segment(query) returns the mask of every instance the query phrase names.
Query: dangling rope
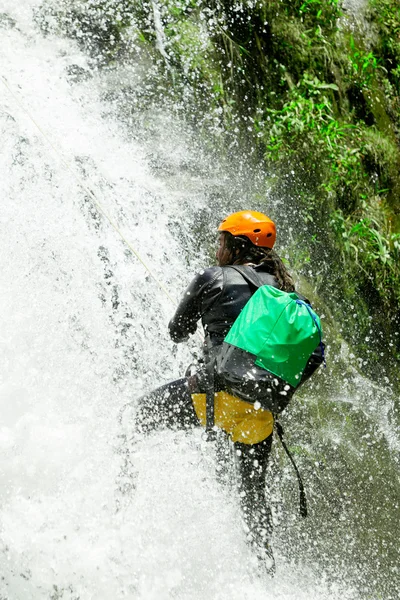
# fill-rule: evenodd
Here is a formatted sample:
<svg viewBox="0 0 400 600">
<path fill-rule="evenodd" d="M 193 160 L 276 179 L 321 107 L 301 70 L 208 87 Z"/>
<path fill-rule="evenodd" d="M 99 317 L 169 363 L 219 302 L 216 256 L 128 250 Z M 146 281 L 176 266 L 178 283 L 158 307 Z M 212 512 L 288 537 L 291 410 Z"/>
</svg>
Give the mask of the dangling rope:
<svg viewBox="0 0 400 600">
<path fill-rule="evenodd" d="M 10 87 L 4 76 L 1 76 L 1 81 L 5 87 L 21 109 L 27 116 L 37 129 L 47 143 L 57 156 L 61 162 L 73 176 L 79 184 L 89 195 L 93 203 L 97 209 L 105 218 L 120 237 L 132 253 L 144 267 L 153 279 L 175 307 L 178 303 L 170 294 L 165 286 L 156 276 L 152 270 L 124 235 L 117 225 L 104 209 L 98 200 L 94 191 L 88 187 L 84 180 L 80 177 L 68 162 L 67 162 L 58 149 L 51 141 L 35 119 L 20 101 L 18 97 Z"/>
</svg>

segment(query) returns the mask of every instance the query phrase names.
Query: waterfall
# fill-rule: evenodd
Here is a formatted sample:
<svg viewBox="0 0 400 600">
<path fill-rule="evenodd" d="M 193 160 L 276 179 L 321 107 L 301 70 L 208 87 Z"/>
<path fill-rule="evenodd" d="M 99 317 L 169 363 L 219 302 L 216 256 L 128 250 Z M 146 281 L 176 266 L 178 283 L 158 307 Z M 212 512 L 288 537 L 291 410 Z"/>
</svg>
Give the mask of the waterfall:
<svg viewBox="0 0 400 600">
<path fill-rule="evenodd" d="M 161 20 L 160 11 L 157 2 L 152 1 L 152 6 L 154 22 L 154 26 L 156 35 L 156 46 L 159 51 L 163 57 L 168 68 L 169 66 L 169 59 L 168 54 L 166 50 L 166 39 Z"/>
<path fill-rule="evenodd" d="M 40 0 L 0 0 L 2 36 L 0 58 L 1 272 L 2 276 L 0 344 L 0 597 L 5 600 L 115 600 L 119 599 L 236 600 L 325 600 L 358 598 L 350 580 L 328 580 L 317 568 L 292 561 L 285 553 L 285 538 L 276 533 L 277 577 L 268 583 L 257 577 L 232 490 L 216 483 L 212 449 L 202 440 L 201 432 L 188 435 L 169 431 L 140 442 L 131 439 L 128 408 L 121 423 L 121 410 L 151 388 L 181 375 L 191 360 L 191 348 L 174 346 L 167 336 L 167 323 L 174 310 L 173 302 L 180 294 L 196 270 L 209 262 L 208 248 L 199 243 L 199 231 L 210 244 L 214 226 L 227 210 L 240 209 L 243 196 L 239 180 L 253 168 L 244 161 L 230 166 L 214 158 L 185 123 L 167 111 L 153 111 L 151 127 L 141 115 L 128 131 L 115 110 L 112 91 L 125 75 L 140 92 L 142 65 L 128 66 L 114 72 L 98 72 L 76 43 L 52 34 L 44 37 L 35 26 L 32 15 Z M 384 411 L 377 415 L 377 429 L 391 440 L 393 452 L 399 448 L 390 420 Z M 371 388 L 364 381 L 358 398 L 345 396 L 339 401 L 369 406 Z M 167 62 L 160 28 L 157 40 Z M 260 185 L 255 174 L 253 183 L 246 182 L 246 189 Z"/>
</svg>

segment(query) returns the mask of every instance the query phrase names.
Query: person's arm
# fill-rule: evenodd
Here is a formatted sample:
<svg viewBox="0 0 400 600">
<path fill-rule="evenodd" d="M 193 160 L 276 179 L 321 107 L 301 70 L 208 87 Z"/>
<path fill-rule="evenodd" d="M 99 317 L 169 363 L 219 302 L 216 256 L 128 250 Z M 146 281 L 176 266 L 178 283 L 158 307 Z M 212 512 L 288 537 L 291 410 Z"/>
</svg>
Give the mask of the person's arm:
<svg viewBox="0 0 400 600">
<path fill-rule="evenodd" d="M 194 334 L 197 328 L 197 321 L 201 318 L 203 309 L 203 295 L 217 278 L 221 271 L 216 268 L 209 268 L 196 275 L 186 290 L 176 311 L 168 326 L 170 335 L 173 341 L 177 343 L 185 341 L 189 335 Z"/>
</svg>

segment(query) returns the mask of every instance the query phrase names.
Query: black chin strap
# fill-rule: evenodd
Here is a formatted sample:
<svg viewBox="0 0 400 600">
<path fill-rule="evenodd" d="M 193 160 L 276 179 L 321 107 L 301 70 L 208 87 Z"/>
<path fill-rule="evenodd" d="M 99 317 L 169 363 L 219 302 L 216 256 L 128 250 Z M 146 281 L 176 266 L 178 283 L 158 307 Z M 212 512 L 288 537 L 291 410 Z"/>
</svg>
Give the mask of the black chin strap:
<svg viewBox="0 0 400 600">
<path fill-rule="evenodd" d="M 275 420 L 275 428 L 279 438 L 285 451 L 293 466 L 297 476 L 299 486 L 300 498 L 300 514 L 303 518 L 307 517 L 308 512 L 307 505 L 307 501 L 304 488 L 303 482 L 296 464 L 286 444 L 283 439 L 284 432 L 282 427 L 280 423 Z"/>
</svg>

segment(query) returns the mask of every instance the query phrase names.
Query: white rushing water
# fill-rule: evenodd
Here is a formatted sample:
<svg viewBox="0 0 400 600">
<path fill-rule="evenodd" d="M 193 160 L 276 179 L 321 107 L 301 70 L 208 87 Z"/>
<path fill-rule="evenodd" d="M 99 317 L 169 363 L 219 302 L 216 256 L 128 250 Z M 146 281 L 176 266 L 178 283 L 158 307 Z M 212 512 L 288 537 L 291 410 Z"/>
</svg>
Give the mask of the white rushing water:
<svg viewBox="0 0 400 600">
<path fill-rule="evenodd" d="M 32 9 L 38 2 L 0 0 L 0 11 L 14 18 L 17 26 L 1 30 L 0 81 L 0 205 L 1 259 L 0 400 L 0 599 L 10 600 L 211 599 L 344 599 L 343 591 L 329 590 L 310 573 L 296 570 L 279 560 L 277 578 L 269 583 L 253 577 L 250 558 L 235 505 L 227 491 L 216 485 L 212 463 L 199 435 L 165 432 L 139 444 L 127 458 L 121 434 L 129 434 L 129 420 L 121 427 L 117 417 L 123 405 L 158 384 L 177 377 L 191 358 L 186 348 L 175 349 L 165 330 L 174 308 L 140 262 L 128 252 L 119 235 L 97 211 L 82 184 L 93 190 L 106 212 L 163 283 L 177 296 L 203 257 L 191 256 L 189 269 L 183 242 L 172 235 L 180 214 L 188 230 L 195 209 L 206 208 L 207 197 L 188 183 L 187 190 L 173 189 L 154 177 L 147 161 L 152 140 L 126 141 L 116 122 L 103 117 L 104 107 L 100 100 L 101 76 L 71 87 L 65 69 L 72 63 L 87 68 L 86 59 L 71 41 L 44 37 L 33 27 Z M 186 155 L 190 150 L 184 135 L 173 140 L 165 138 L 165 151 Z"/>
</svg>

